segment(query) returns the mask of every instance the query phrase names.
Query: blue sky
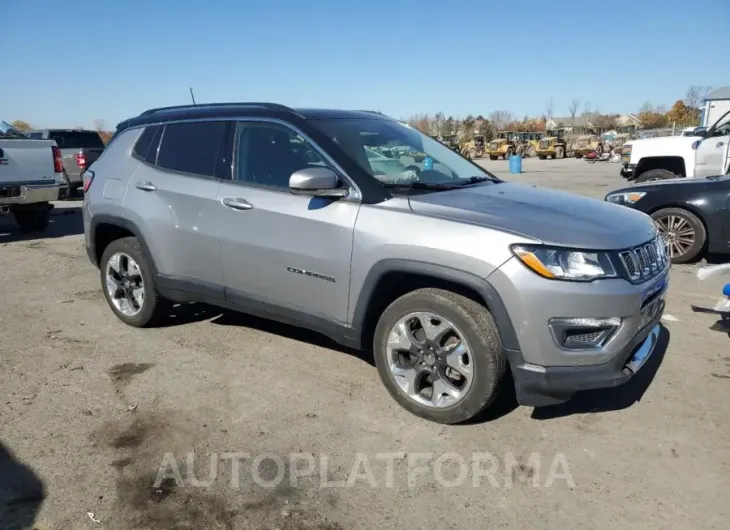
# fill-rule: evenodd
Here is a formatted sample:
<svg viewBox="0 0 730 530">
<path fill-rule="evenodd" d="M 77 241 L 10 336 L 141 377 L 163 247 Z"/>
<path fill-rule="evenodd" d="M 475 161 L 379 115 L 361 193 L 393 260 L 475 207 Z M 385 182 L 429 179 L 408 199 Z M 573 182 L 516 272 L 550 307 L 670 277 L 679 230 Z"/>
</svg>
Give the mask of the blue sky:
<svg viewBox="0 0 730 530">
<path fill-rule="evenodd" d="M 95 119 L 104 119 L 109 127 L 150 107 L 190 102 L 188 88 L 192 84 L 198 101 L 271 101 L 297 106 L 377 109 L 396 117 L 441 110 L 448 115 L 483 114 L 504 109 L 521 116 L 544 114 L 546 99 L 554 98 L 554 115 L 568 115 L 567 106 L 574 96 L 588 101 L 600 112 L 635 112 L 644 101 L 669 105 L 683 96 L 689 85 L 729 86 L 730 52 L 715 45 L 726 40 L 730 15 L 730 0 L 617 0 L 593 3 L 570 0 L 501 2 L 484 0 L 462 2 L 395 0 L 344 1 L 322 0 L 211 0 L 207 2 L 183 0 L 66 0 L 0 1 L 3 39 L 0 120 L 23 119 L 38 127 L 91 125 Z M 610 14 L 599 14 L 604 5 Z"/>
</svg>

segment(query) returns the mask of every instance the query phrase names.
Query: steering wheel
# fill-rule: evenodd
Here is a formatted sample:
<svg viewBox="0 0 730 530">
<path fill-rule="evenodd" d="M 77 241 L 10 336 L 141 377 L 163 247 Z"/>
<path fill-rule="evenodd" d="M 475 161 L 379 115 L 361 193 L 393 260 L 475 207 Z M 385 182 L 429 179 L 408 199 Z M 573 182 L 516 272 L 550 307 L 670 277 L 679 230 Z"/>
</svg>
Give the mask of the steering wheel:
<svg viewBox="0 0 730 530">
<path fill-rule="evenodd" d="M 404 171 L 412 171 L 416 173 L 418 175 L 420 175 L 422 169 L 415 165 L 410 165 L 405 167 Z"/>
</svg>

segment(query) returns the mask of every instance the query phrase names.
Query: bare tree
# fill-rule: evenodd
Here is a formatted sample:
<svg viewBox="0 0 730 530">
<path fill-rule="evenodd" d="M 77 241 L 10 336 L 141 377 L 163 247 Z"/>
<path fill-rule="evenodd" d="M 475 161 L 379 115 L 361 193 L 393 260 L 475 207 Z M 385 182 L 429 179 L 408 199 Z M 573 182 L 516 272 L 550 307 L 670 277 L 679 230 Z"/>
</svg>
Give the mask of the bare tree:
<svg viewBox="0 0 730 530">
<path fill-rule="evenodd" d="M 554 106 L 553 97 L 551 96 L 546 102 L 546 113 L 547 123 L 551 123 L 553 116 L 553 110 Z"/>
<path fill-rule="evenodd" d="M 94 123 L 94 127 L 97 132 L 101 132 L 106 130 L 106 126 L 105 121 L 104 119 L 95 119 L 93 123 Z"/>
<path fill-rule="evenodd" d="M 568 109 L 569 109 L 570 117 L 571 115 L 572 126 L 575 126 L 575 117 L 580 106 L 581 100 L 578 98 L 573 98 L 570 103 Z"/>
<path fill-rule="evenodd" d="M 687 107 L 694 109 L 698 108 L 702 102 L 707 96 L 712 89 L 712 86 L 705 86 L 692 85 L 688 89 L 684 99 L 684 103 L 685 103 Z"/>
<path fill-rule="evenodd" d="M 495 129 L 500 130 L 504 128 L 506 124 L 514 120 L 514 118 L 511 112 L 502 110 L 491 112 L 488 119 Z"/>
</svg>

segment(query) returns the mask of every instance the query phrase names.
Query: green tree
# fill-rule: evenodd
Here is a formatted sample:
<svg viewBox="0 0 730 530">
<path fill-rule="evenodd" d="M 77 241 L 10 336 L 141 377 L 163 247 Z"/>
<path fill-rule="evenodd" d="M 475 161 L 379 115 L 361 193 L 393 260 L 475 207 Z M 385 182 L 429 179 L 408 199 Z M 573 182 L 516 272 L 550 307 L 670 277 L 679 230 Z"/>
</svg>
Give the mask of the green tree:
<svg viewBox="0 0 730 530">
<path fill-rule="evenodd" d="M 22 120 L 15 120 L 10 123 L 12 127 L 21 132 L 27 132 L 33 130 L 33 126 L 29 124 L 29 123 Z"/>
</svg>

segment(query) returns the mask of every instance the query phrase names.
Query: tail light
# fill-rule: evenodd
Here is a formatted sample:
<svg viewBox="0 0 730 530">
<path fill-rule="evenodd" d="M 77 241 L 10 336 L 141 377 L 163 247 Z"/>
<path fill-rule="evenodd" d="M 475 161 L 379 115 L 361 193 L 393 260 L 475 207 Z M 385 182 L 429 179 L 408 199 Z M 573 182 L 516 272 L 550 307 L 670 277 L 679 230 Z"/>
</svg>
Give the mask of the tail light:
<svg viewBox="0 0 730 530">
<path fill-rule="evenodd" d="M 64 171 L 61 150 L 56 146 L 52 146 L 53 161 L 54 167 L 54 173 L 61 173 Z"/>
<path fill-rule="evenodd" d="M 87 170 L 83 175 L 83 192 L 86 193 L 89 189 L 93 181 L 94 177 L 94 172 L 90 170 Z"/>
<path fill-rule="evenodd" d="M 85 169 L 87 164 L 86 160 L 86 156 L 83 154 L 76 154 L 75 157 L 77 165 L 80 169 Z"/>
</svg>

